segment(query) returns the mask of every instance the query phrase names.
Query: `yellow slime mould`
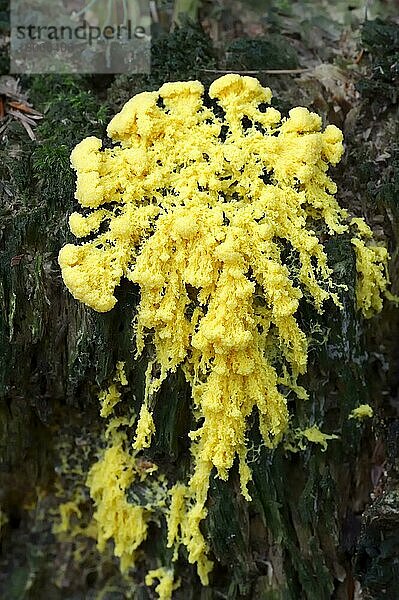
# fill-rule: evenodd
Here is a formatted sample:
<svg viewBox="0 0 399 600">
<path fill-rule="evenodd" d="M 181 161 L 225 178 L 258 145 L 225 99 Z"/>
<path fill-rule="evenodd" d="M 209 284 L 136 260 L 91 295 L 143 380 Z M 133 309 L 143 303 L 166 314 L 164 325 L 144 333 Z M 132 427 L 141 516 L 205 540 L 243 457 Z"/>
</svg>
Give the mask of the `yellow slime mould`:
<svg viewBox="0 0 399 600">
<path fill-rule="evenodd" d="M 356 408 L 352 410 L 349 416 L 349 419 L 364 420 L 362 419 L 370 418 L 374 415 L 372 407 L 368 404 L 363 404 L 361 405 L 360 405 Z"/>
<path fill-rule="evenodd" d="M 332 434 L 327 434 L 321 431 L 318 426 L 314 425 L 303 430 L 300 429 L 290 430 L 284 442 L 284 446 L 285 450 L 295 453 L 306 449 L 308 442 L 321 445 L 321 452 L 325 452 L 328 446 L 328 441 L 339 439 L 339 436 Z"/>
<path fill-rule="evenodd" d="M 386 271 L 388 256 L 386 249 L 373 243 L 367 225 L 360 219 L 351 223 L 347 211 L 341 208 L 334 197 L 336 186 L 328 174 L 329 165 L 337 164 L 343 152 L 342 132 L 330 124 L 323 131 L 321 117 L 300 106 L 292 109 L 286 119 L 270 105 L 271 91 L 254 78 L 227 74 L 210 85 L 208 96 L 199 81 L 166 83 L 157 91 L 140 93 L 130 100 L 112 120 L 107 131 L 115 146 L 103 150 L 101 140 L 90 136 L 75 147 L 71 159 L 77 175 L 76 199 L 86 211 L 70 215 L 71 230 L 81 242 L 66 245 L 58 254 L 64 280 L 74 297 L 99 312 L 110 311 L 116 303 L 115 289 L 123 276 L 138 285 L 141 293 L 136 318 L 136 347 L 139 355 L 150 332 L 155 356 L 148 368 L 145 400 L 133 441 L 136 452 L 150 445 L 154 427 L 151 412 L 151 398 L 168 374 L 180 367 L 191 386 L 193 409 L 200 425 L 190 433 L 193 463 L 190 480 L 172 489 L 168 542 L 177 549 L 181 542 L 187 547 L 190 562 L 195 562 L 204 585 L 213 564 L 206 557 L 208 549 L 199 526 L 205 515 L 210 473 L 215 468 L 218 476 L 225 480 L 237 456 L 243 494 L 248 500 L 251 475 L 246 459 L 247 419 L 256 409 L 264 442 L 270 448 L 279 443 L 288 426 L 287 389 L 306 399 L 306 392 L 296 381 L 307 368 L 308 341 L 295 316 L 302 296 L 321 312 L 326 299 L 340 305 L 322 241 L 329 236 L 338 236 L 357 226 L 358 234 L 352 237 L 359 275 L 357 302 L 366 317 L 380 310 L 388 282 Z M 140 540 L 145 539 L 145 513 L 138 515 L 130 554 L 123 551 L 120 538 L 131 530 L 124 525 L 120 534 L 108 522 L 109 514 L 103 513 L 102 539 L 114 536 L 116 549 L 126 566 Z M 125 461 L 121 447 L 108 450 L 90 480 L 105 481 Z M 119 400 L 114 389 L 102 398 L 104 417 Z M 120 497 L 114 499 L 130 523 L 131 518 L 119 484 Z M 91 485 L 96 502 L 104 502 L 108 490 Z M 283 258 L 289 250 L 297 256 L 294 270 Z M 305 437 L 324 446 L 326 437 L 314 436 L 310 429 Z M 131 475 L 124 473 L 125 487 Z"/>
<path fill-rule="evenodd" d="M 319 428 L 315 425 L 311 427 L 304 430 L 301 430 L 296 433 L 298 437 L 306 438 L 309 442 L 314 443 L 321 445 L 322 451 L 325 451 L 327 448 L 327 440 L 340 439 L 337 435 L 332 434 L 328 434 L 321 432 Z M 300 442 L 300 446 L 302 449 L 302 442 Z"/>
<path fill-rule="evenodd" d="M 151 586 L 154 580 L 157 579 L 159 580 L 159 584 L 155 588 L 156 593 L 158 594 L 159 600 L 171 600 L 173 591 L 174 591 L 180 587 L 180 582 L 174 582 L 174 578 L 173 571 L 168 570 L 164 566 L 154 570 L 150 570 L 147 574 L 145 578 L 145 582 L 147 586 Z"/>
</svg>

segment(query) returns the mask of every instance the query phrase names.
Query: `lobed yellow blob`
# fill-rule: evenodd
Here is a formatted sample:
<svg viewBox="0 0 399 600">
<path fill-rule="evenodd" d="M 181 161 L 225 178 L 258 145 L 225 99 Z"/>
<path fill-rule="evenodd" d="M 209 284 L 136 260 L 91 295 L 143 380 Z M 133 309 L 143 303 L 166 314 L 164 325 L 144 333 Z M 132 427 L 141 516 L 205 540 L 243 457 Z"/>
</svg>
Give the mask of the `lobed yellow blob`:
<svg viewBox="0 0 399 600">
<path fill-rule="evenodd" d="M 180 587 L 180 581 L 174 583 L 174 576 L 173 571 L 169 570 L 164 567 L 159 568 L 154 570 L 150 570 L 147 574 L 145 578 L 145 582 L 147 586 L 151 586 L 154 580 L 158 578 L 159 582 L 155 589 L 156 593 L 158 594 L 159 600 L 171 600 L 173 591 L 174 591 Z"/>
<path fill-rule="evenodd" d="M 87 478 L 87 482 L 95 507 L 94 518 L 98 526 L 97 539 L 97 544 L 100 551 L 104 550 L 106 542 L 112 538 L 115 544 L 114 553 L 120 560 L 121 571 L 126 572 L 135 562 L 137 549 L 146 538 L 147 534 L 148 523 L 151 513 L 144 507 L 127 502 L 126 491 L 132 483 L 137 475 L 137 469 L 135 459 L 124 449 L 124 440 L 121 435 L 118 441 L 114 436 L 113 443 L 105 451 L 101 459 L 92 466 Z"/>
<path fill-rule="evenodd" d="M 155 431 L 155 427 L 152 416 L 147 407 L 144 403 L 141 408 L 138 422 L 136 430 L 135 440 L 133 444 L 133 448 L 137 449 L 141 449 L 149 447 L 151 443 L 151 438 Z"/>
<path fill-rule="evenodd" d="M 94 236 L 78 245 L 67 244 L 58 255 L 64 280 L 74 297 L 98 311 L 108 311 L 116 304 L 115 289 L 123 276 L 140 286 L 140 299 L 136 317 L 136 344 L 138 355 L 143 351 L 145 337 L 150 331 L 156 355 L 148 367 L 145 401 L 140 414 L 134 444 L 136 452 L 149 446 L 154 429 L 149 400 L 169 373 L 181 368 L 191 386 L 194 412 L 201 424 L 191 433 L 193 465 L 190 481 L 172 487 L 168 526 L 168 545 L 175 548 L 175 559 L 180 543 L 186 546 L 190 562 L 195 562 L 204 585 L 212 566 L 200 524 L 205 517 L 210 474 L 213 468 L 223 480 L 238 456 L 242 493 L 248 500 L 251 475 L 246 459 L 247 420 L 256 409 L 265 445 L 275 447 L 287 430 L 289 415 L 281 385 L 306 399 L 306 392 L 296 381 L 307 369 L 308 342 L 295 317 L 303 296 L 321 312 L 326 299 L 340 304 L 321 239 L 348 231 L 348 214 L 335 200 L 336 186 L 326 172 L 340 160 L 343 151 L 342 132 L 331 124 L 323 130 L 320 117 L 302 107 L 293 108 L 286 119 L 270 105 L 271 91 L 254 78 L 228 74 L 211 84 L 208 97 L 221 108 L 215 112 L 204 99 L 204 88 L 199 81 L 166 83 L 157 91 L 138 94 L 109 122 L 108 133 L 115 145 L 102 151 L 100 140 L 90 137 L 78 144 L 70 157 L 77 174 L 76 199 L 92 213 L 70 216 L 71 229 L 77 237 Z M 97 517 L 103 540 L 113 536 L 124 566 L 134 559 L 134 550 L 146 536 L 146 514 L 128 507 L 123 494 L 134 469 L 120 446 L 107 450 L 102 461 L 89 475 L 96 505 L 108 508 Z M 367 317 L 380 309 L 387 286 L 386 249 L 374 245 L 363 220 L 352 220 L 360 231 L 353 238 L 358 270 L 357 305 Z M 110 522 L 108 497 L 114 484 L 124 523 Z M 302 437 L 325 447 L 328 437 L 314 427 L 302 432 Z M 122 463 L 129 469 L 121 475 L 123 483 L 115 476 Z M 295 256 L 295 268 L 286 261 L 287 253 Z M 114 400 L 102 407 L 106 413 Z"/>
<path fill-rule="evenodd" d="M 314 426 L 298 432 L 298 437 L 303 437 L 312 443 L 316 443 L 321 445 L 321 448 L 323 452 L 327 449 L 327 440 L 339 439 L 337 435 L 332 434 L 328 434 L 321 432 L 319 428 L 314 425 Z"/>
<path fill-rule="evenodd" d="M 327 434 L 321 431 L 317 425 L 314 425 L 305 429 L 300 429 L 290 430 L 284 442 L 284 449 L 291 452 L 296 453 L 307 448 L 308 442 L 321 445 L 321 451 L 324 452 L 327 450 L 329 440 L 334 440 L 339 439 L 339 436 L 332 434 Z"/>
<path fill-rule="evenodd" d="M 349 419 L 363 420 L 364 419 L 370 418 L 372 417 L 374 413 L 372 407 L 368 404 L 362 404 L 352 410 L 349 416 Z"/>
<path fill-rule="evenodd" d="M 113 411 L 116 404 L 120 402 L 121 398 L 121 394 L 118 389 L 116 384 L 111 384 L 107 390 L 100 392 L 99 397 L 100 402 L 102 406 L 101 408 L 100 415 L 105 418 L 109 416 Z"/>
<path fill-rule="evenodd" d="M 351 240 L 355 250 L 357 262 L 356 263 L 358 275 L 356 286 L 356 292 L 357 306 L 362 310 L 363 314 L 366 318 L 370 318 L 376 313 L 381 312 L 383 305 L 383 295 L 389 297 L 388 287 L 389 283 L 388 266 L 389 255 L 386 248 L 376 244 L 373 240 L 373 235 L 371 229 L 362 218 L 353 218 L 350 223 L 357 226 L 358 234 Z M 396 302 L 398 298 L 392 297 Z"/>
</svg>

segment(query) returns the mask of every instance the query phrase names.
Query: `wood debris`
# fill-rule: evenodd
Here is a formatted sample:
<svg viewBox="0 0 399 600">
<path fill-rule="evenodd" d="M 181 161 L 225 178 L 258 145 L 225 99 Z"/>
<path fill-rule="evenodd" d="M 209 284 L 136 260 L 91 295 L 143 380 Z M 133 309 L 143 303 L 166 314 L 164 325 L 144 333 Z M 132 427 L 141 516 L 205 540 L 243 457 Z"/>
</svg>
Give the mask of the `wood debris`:
<svg viewBox="0 0 399 600">
<path fill-rule="evenodd" d="M 27 95 L 22 92 L 18 80 L 11 76 L 0 76 L 0 136 L 4 135 L 12 120 L 17 120 L 25 129 L 30 139 L 35 141 L 36 137 L 34 131 L 37 121 L 43 118 L 43 115 L 32 107 L 32 105 L 28 102 Z"/>
</svg>

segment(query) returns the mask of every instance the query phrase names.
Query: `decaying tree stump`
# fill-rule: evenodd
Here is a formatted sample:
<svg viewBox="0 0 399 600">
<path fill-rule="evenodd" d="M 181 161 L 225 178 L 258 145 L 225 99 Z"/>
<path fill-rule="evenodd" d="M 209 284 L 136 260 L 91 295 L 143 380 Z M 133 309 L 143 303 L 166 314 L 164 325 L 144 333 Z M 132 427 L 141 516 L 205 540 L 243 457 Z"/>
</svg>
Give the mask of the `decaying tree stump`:
<svg viewBox="0 0 399 600">
<path fill-rule="evenodd" d="M 75 207 L 74 176 L 69 163 L 70 150 L 88 134 L 105 139 L 105 126 L 124 101 L 139 91 L 156 88 L 165 81 L 199 78 L 206 83 L 217 77 L 218 57 L 200 29 L 177 30 L 155 42 L 152 75 L 131 77 L 38 76 L 22 77 L 20 83 L 34 108 L 43 114 L 32 141 L 18 121 L 12 118 L 2 133 L 0 152 L 0 416 L 0 586 L 2 598 L 155 598 L 153 588 L 144 586 L 145 563 L 154 569 L 167 553 L 156 530 L 150 530 L 138 568 L 126 578 L 121 577 L 111 545 L 101 554 L 90 537 L 57 535 L 61 504 L 70 501 L 76 488 L 81 491 L 81 519 L 87 523 L 93 510 L 85 483 L 85 474 L 100 450 L 102 425 L 98 407 L 98 391 L 109 383 L 116 363 L 124 360 L 129 384 L 123 398 L 138 413 L 143 398 L 146 357 L 135 361 L 131 319 L 138 299 L 138 289 L 124 281 L 118 292 L 118 303 L 111 313 L 99 314 L 73 300 L 63 284 L 57 260 L 59 249 L 70 239 L 66 219 Z M 348 285 L 343 312 L 330 305 L 322 317 L 303 309 L 299 319 L 314 340 L 308 371 L 301 383 L 311 392 L 309 401 L 290 401 L 294 428 L 311 422 L 340 438 L 329 443 L 325 453 L 320 445 L 310 444 L 295 454 L 279 446 L 274 452 L 261 446 L 256 421 L 251 428 L 253 480 L 250 505 L 242 499 L 235 469 L 227 482 L 212 480 L 204 531 L 216 563 L 209 587 L 201 587 L 194 568 L 181 555 L 176 568 L 182 584 L 175 594 L 176 599 L 234 598 L 309 600 L 360 598 L 397 599 L 398 514 L 398 311 L 389 301 L 380 315 L 367 322 L 354 310 L 355 257 L 348 239 L 343 237 L 326 248 L 337 279 Z M 279 92 L 281 110 L 297 105 L 307 106 L 344 129 L 346 148 L 344 159 L 335 171 L 339 202 L 357 215 L 364 215 L 377 237 L 388 245 L 391 256 L 392 292 L 398 293 L 398 165 L 397 92 L 398 26 L 378 21 L 363 25 L 361 62 L 337 67 L 332 64 L 305 73 L 270 75 L 259 72 L 260 80 Z M 167 474 L 183 468 L 189 460 L 187 434 L 190 429 L 190 390 L 179 372 L 163 383 L 155 404 L 156 439 L 145 458 L 160 464 Z M 228 55 L 228 69 L 258 70 L 263 46 L 236 44 Z M 368 403 L 374 408 L 374 418 L 359 422 L 347 417 L 356 406 Z M 181 51 L 181 40 L 185 35 L 193 49 Z M 287 51 L 292 70 L 293 49 Z"/>
</svg>

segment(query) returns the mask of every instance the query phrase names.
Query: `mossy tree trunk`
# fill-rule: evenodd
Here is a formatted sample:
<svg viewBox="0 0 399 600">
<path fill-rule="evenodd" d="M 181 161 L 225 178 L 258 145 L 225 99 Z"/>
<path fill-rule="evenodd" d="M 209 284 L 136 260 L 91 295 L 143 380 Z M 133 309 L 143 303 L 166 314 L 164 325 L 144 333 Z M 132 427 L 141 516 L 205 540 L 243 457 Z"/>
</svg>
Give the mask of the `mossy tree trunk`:
<svg viewBox="0 0 399 600">
<path fill-rule="evenodd" d="M 197 69 L 214 66 L 214 55 L 198 31 L 189 30 L 193 47 L 193 65 L 187 65 L 187 51 L 178 65 L 173 48 L 182 34 L 179 30 L 159 41 L 152 77 L 120 78 L 105 84 L 100 78 L 44 76 L 22 78 L 21 84 L 29 90 L 31 102 L 46 115 L 32 142 L 18 123 L 12 122 L 2 137 L 0 151 L 0 396 L 0 504 L 2 509 L 0 587 L 3 598 L 91 598 L 101 591 L 106 598 L 152 598 L 154 592 L 144 586 L 142 564 L 128 580 L 121 578 L 111 547 L 101 556 L 90 538 L 58 539 L 52 531 L 60 502 L 68 500 L 71 487 L 84 483 L 84 474 L 97 454 L 102 426 L 98 411 L 98 390 L 108 382 L 117 361 L 126 361 L 129 384 L 125 399 L 138 411 L 143 393 L 146 358 L 135 362 L 131 319 L 138 301 L 138 290 L 126 282 L 120 287 L 117 307 L 110 313 L 98 314 L 74 301 L 63 284 L 57 262 L 58 251 L 68 239 L 67 217 L 74 209 L 74 178 L 68 162 L 71 148 L 88 134 L 105 138 L 105 125 L 123 99 L 143 89 L 153 89 L 165 80 L 200 76 Z M 310 401 L 290 401 L 294 426 L 304 428 L 312 421 L 329 433 L 339 434 L 339 439 L 330 442 L 325 453 L 316 443 L 295 454 L 280 448 L 272 452 L 261 446 L 255 418 L 251 428 L 252 504 L 242 499 L 235 469 L 227 482 L 212 480 L 204 529 L 216 562 L 209 588 L 201 588 L 193 566 L 187 566 L 183 554 L 177 565 L 182 584 L 175 598 L 198 598 L 319 600 L 355 598 L 361 584 L 364 598 L 397 598 L 399 576 L 394 566 L 398 551 L 398 493 L 397 346 L 398 316 L 391 304 L 374 321 L 364 322 L 354 310 L 355 262 L 349 239 L 344 238 L 326 248 L 337 278 L 348 285 L 342 312 L 330 304 L 322 318 L 302 307 L 299 317 L 313 341 L 309 370 L 302 384 L 310 391 Z M 346 158 L 335 174 L 341 204 L 365 214 L 375 230 L 382 229 L 393 257 L 393 291 L 397 292 L 398 191 L 398 153 L 388 142 L 397 134 L 397 98 L 390 96 L 392 71 L 379 79 L 371 78 L 371 68 L 362 80 L 361 95 L 347 110 Z M 190 392 L 179 373 L 164 382 L 155 405 L 156 438 L 147 457 L 172 474 L 189 460 L 187 434 L 190 428 Z M 282 77 L 268 86 L 280 86 L 287 106 L 297 105 L 302 81 Z M 143 551 L 151 565 L 166 554 L 157 532 L 151 530 Z M 360 424 L 347 418 L 352 409 L 367 402 L 374 406 L 375 418 Z M 384 37 L 385 58 L 397 39 L 397 29 L 381 24 L 377 34 Z M 384 58 L 375 41 L 366 40 L 375 62 Z M 324 112 L 333 110 L 331 97 L 325 99 Z M 86 513 L 92 510 L 87 496 Z"/>
</svg>

